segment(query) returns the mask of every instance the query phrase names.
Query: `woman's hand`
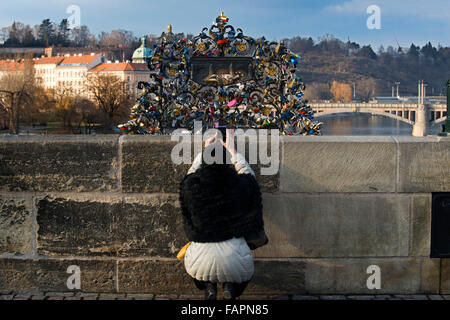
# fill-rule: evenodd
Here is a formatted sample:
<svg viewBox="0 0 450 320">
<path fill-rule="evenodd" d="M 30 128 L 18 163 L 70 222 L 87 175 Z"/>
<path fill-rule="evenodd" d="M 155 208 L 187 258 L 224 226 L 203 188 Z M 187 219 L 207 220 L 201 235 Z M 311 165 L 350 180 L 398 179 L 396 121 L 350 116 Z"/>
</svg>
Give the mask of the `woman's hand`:
<svg viewBox="0 0 450 320">
<path fill-rule="evenodd" d="M 215 142 L 217 138 L 218 132 L 217 134 L 217 131 L 215 135 L 210 137 L 206 140 L 205 141 L 205 148 L 209 145 Z"/>
</svg>

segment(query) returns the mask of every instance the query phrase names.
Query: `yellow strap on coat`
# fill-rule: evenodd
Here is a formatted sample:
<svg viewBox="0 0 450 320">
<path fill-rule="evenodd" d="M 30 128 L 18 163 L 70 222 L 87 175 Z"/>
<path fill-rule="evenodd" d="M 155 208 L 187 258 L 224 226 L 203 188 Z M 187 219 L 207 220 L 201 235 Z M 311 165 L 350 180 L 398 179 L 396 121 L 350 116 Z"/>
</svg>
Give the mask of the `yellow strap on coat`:
<svg viewBox="0 0 450 320">
<path fill-rule="evenodd" d="M 179 252 L 177 255 L 177 259 L 180 260 L 182 260 L 184 258 L 187 248 L 191 243 L 192 242 L 188 242 Z"/>
</svg>

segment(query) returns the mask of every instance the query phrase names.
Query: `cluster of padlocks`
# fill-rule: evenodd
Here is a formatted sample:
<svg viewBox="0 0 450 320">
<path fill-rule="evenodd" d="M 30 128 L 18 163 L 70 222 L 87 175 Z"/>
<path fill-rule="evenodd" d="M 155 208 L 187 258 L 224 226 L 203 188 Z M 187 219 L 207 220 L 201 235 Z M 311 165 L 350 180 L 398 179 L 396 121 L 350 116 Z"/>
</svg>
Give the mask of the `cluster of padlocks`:
<svg viewBox="0 0 450 320">
<path fill-rule="evenodd" d="M 222 13 L 210 28 L 204 28 L 199 35 L 191 40 L 185 39 L 176 39 L 171 30 L 162 36 L 159 44 L 155 46 L 148 64 L 151 71 L 150 82 L 141 82 L 137 85 L 141 92 L 135 104 L 131 109 L 131 119 L 126 123 L 119 125 L 121 132 L 143 134 L 165 134 L 179 128 L 193 129 L 194 120 L 201 121 L 204 128 L 223 126 L 235 128 L 279 129 L 281 134 L 294 135 L 319 135 L 321 123 L 314 121 L 313 112 L 302 95 L 306 85 L 296 73 L 300 57 L 292 52 L 281 42 L 270 42 L 262 38 L 257 40 L 244 35 L 241 29 L 236 29 L 228 24 L 228 18 Z"/>
</svg>

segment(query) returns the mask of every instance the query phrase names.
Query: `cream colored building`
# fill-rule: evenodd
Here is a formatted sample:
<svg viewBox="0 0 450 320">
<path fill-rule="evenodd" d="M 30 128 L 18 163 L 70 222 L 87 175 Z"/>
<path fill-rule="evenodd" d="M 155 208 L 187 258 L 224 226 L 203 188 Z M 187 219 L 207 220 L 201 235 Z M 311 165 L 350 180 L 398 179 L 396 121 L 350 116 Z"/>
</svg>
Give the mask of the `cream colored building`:
<svg viewBox="0 0 450 320">
<path fill-rule="evenodd" d="M 127 89 L 132 91 L 135 96 L 138 92 L 137 86 L 138 82 L 143 81 L 148 81 L 151 79 L 149 78 L 150 72 L 146 63 L 132 63 L 128 62 L 108 62 L 100 64 L 93 68 L 88 71 L 90 73 L 96 73 L 96 72 L 104 74 L 112 75 L 116 76 L 122 80 L 127 82 Z"/>
<path fill-rule="evenodd" d="M 85 87 L 86 79 L 88 71 L 105 61 L 105 58 L 97 54 L 90 55 L 82 55 L 70 56 L 66 57 L 57 65 L 56 70 L 56 86 L 58 87 L 71 88 L 73 94 L 78 95 L 85 95 Z"/>
<path fill-rule="evenodd" d="M 61 57 L 44 57 L 42 58 L 33 60 L 34 64 L 35 71 L 35 75 L 37 82 L 46 88 L 55 88 L 57 83 L 57 77 L 56 66 L 65 58 Z"/>
<path fill-rule="evenodd" d="M 133 62 L 121 62 L 117 61 L 113 62 L 107 61 L 104 56 L 95 53 L 87 54 L 78 54 L 52 57 L 50 56 L 33 59 L 36 81 L 45 88 L 56 90 L 63 90 L 70 94 L 90 97 L 85 87 L 88 74 L 97 72 L 105 74 L 114 75 L 127 82 L 127 88 L 136 95 L 138 90 L 137 85 L 139 81 L 149 81 L 150 72 L 145 62 L 150 56 L 151 50 L 145 47 L 145 39 L 142 39 L 141 46 L 135 50 L 133 57 Z M 19 62 L 12 60 L 0 60 L 0 77 L 6 72 L 16 72 L 23 69 L 23 61 Z"/>
<path fill-rule="evenodd" d="M 66 89 L 72 94 L 85 96 L 85 85 L 87 72 L 91 69 L 105 61 L 105 58 L 98 54 L 84 55 L 67 55 L 63 57 L 45 57 L 34 59 L 35 75 L 38 82 L 45 88 L 57 90 Z"/>
</svg>

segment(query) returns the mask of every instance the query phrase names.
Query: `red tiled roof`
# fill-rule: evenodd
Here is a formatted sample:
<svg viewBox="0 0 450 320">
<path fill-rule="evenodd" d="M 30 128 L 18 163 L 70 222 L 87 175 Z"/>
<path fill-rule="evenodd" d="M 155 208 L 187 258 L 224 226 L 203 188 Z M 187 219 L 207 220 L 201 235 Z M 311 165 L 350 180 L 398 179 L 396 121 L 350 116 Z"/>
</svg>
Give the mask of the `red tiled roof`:
<svg viewBox="0 0 450 320">
<path fill-rule="evenodd" d="M 62 60 L 61 65 L 68 64 L 86 64 L 90 63 L 100 56 L 99 54 L 94 54 L 96 55 L 89 55 L 75 56 L 63 57 L 63 62 Z"/>
<path fill-rule="evenodd" d="M 24 69 L 24 62 L 22 61 L 19 62 L 11 60 L 0 60 L 0 71 L 19 71 Z"/>
<path fill-rule="evenodd" d="M 118 63 L 102 63 L 93 68 L 88 71 L 91 72 L 105 72 L 124 71 L 149 71 L 147 64 L 143 63 L 134 63 L 120 62 Z"/>
<path fill-rule="evenodd" d="M 65 57 L 43 57 L 38 59 L 37 59 L 33 61 L 35 65 L 36 64 L 57 64 L 61 62 L 64 58 Z"/>
</svg>

